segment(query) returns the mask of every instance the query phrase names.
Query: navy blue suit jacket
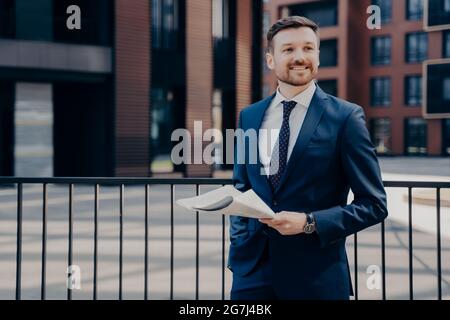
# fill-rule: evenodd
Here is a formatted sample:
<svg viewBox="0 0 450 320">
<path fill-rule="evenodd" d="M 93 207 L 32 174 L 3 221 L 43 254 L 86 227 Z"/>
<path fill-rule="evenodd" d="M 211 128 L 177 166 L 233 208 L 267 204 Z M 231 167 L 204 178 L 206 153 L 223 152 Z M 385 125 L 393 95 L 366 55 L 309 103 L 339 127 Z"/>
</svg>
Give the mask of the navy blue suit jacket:
<svg viewBox="0 0 450 320">
<path fill-rule="evenodd" d="M 272 192 L 266 176 L 261 174 L 262 165 L 257 155 L 257 164 L 250 163 L 248 156 L 251 149 L 248 144 L 235 144 L 244 148 L 236 147 L 233 177 L 235 187 L 241 191 L 253 189 L 260 198 L 276 212 L 284 211 L 311 212 L 316 220 L 317 233 L 309 235 L 303 234 L 285 236 L 261 223 L 256 219 L 234 216 L 230 217 L 230 233 L 229 268 L 239 276 L 246 276 L 255 269 L 267 245 L 273 272 L 273 287 L 281 299 L 348 299 L 353 292 L 345 247 L 346 237 L 380 222 L 387 217 L 386 196 L 375 151 L 366 127 L 363 109 L 359 106 L 326 94 L 317 86 L 296 143 L 278 188 Z M 245 108 L 240 113 L 238 127 L 244 130 L 251 129 L 259 130 L 266 110 L 274 95 Z M 237 163 L 240 152 L 245 152 L 246 160 L 244 164 Z M 354 194 L 354 199 L 351 204 L 346 204 L 350 188 Z"/>
</svg>

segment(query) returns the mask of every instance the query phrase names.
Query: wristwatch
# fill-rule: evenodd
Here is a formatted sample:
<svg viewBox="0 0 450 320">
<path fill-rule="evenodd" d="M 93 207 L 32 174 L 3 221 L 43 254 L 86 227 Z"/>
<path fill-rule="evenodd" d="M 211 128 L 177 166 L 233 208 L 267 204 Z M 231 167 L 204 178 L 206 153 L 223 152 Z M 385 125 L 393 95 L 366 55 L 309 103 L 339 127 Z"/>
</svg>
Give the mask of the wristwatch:
<svg viewBox="0 0 450 320">
<path fill-rule="evenodd" d="M 311 213 L 306 213 L 306 225 L 305 225 L 303 230 L 305 234 L 312 234 L 316 229 L 316 225 L 314 217 Z"/>
</svg>

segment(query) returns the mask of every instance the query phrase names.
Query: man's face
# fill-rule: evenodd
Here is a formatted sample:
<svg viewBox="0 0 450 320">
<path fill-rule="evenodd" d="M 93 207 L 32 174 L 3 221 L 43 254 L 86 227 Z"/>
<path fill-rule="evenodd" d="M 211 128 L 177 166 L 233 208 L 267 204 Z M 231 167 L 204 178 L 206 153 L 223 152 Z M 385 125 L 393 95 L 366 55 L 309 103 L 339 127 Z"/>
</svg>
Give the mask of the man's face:
<svg viewBox="0 0 450 320">
<path fill-rule="evenodd" d="M 301 27 L 299 28 L 291 28 L 282 30 L 277 33 L 272 40 L 273 51 L 266 54 L 266 59 L 269 69 L 274 71 L 278 80 L 293 86 L 300 86 L 305 85 L 314 79 L 318 72 L 319 60 L 319 53 L 317 37 L 313 30 L 308 27 Z"/>
</svg>

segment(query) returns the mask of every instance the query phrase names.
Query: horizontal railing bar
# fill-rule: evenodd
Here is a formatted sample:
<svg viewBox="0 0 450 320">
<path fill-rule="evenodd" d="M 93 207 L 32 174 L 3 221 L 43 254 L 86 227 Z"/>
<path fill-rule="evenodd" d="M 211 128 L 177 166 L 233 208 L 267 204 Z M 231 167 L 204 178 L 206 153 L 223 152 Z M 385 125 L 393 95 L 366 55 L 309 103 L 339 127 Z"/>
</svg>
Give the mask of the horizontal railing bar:
<svg viewBox="0 0 450 320">
<path fill-rule="evenodd" d="M 88 184 L 111 185 L 118 185 L 122 184 L 133 185 L 143 185 L 147 184 L 152 185 L 169 185 L 173 184 L 180 185 L 215 185 L 232 184 L 232 179 L 216 178 L 152 178 L 132 177 L 126 178 L 104 177 L 83 177 L 85 178 L 72 177 L 0 177 L 0 184 L 22 183 L 29 184 Z M 450 188 L 450 181 L 384 181 L 383 183 L 385 187 L 391 187 L 406 188 L 410 187 L 419 188 Z"/>
<path fill-rule="evenodd" d="M 387 187 L 392 187 L 405 188 L 409 187 L 418 188 L 450 188 L 450 181 L 446 182 L 447 181 L 383 181 L 384 186 Z"/>
<path fill-rule="evenodd" d="M 0 177 L 0 184 L 22 183 L 27 184 L 41 184 L 45 183 L 50 184 L 88 184 L 111 185 L 118 185 L 122 184 L 133 185 L 142 185 L 146 184 L 155 185 L 170 185 L 174 184 L 181 185 L 214 185 L 231 184 L 233 179 L 206 178 L 143 178 L 139 177 L 133 178 L 121 178 L 97 177 L 99 178 L 91 177 L 87 178 L 67 177 L 50 177 L 46 178 L 30 177 L 23 178 L 19 177 Z"/>
</svg>

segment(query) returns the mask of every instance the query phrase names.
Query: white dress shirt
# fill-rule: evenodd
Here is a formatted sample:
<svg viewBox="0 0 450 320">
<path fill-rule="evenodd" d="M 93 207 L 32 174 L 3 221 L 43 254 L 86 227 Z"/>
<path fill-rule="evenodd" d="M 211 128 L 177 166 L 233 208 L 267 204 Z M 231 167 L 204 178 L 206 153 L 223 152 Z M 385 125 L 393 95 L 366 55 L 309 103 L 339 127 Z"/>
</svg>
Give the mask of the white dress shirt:
<svg viewBox="0 0 450 320">
<path fill-rule="evenodd" d="M 290 133 L 287 160 L 288 162 L 306 115 L 308 109 L 316 89 L 315 81 L 305 90 L 291 99 L 288 99 L 281 94 L 279 88 L 277 88 L 276 94 L 266 111 L 258 135 L 259 158 L 264 168 L 267 176 L 269 173 L 271 156 L 281 128 L 283 117 L 283 107 L 281 102 L 285 100 L 292 100 L 298 102 L 291 112 L 289 120 Z"/>
</svg>

